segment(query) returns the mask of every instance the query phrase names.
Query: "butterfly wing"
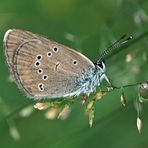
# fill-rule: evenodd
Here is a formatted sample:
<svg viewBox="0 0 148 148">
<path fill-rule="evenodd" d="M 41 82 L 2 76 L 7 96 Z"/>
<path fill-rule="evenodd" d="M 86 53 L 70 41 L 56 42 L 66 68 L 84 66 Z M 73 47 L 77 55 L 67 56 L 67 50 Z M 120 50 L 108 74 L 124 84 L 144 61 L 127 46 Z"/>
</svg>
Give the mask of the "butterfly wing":
<svg viewBox="0 0 148 148">
<path fill-rule="evenodd" d="M 17 30 L 8 30 L 5 35 L 4 40 L 5 53 L 9 67 L 10 71 L 14 77 L 18 85 L 30 96 L 36 98 L 57 98 L 62 97 L 71 96 L 75 95 L 79 88 L 79 80 L 83 74 L 88 72 L 90 68 L 94 68 L 94 64 L 86 57 L 80 53 L 72 49 L 55 42 L 47 39 L 39 35 L 37 35 L 27 31 Z"/>
</svg>

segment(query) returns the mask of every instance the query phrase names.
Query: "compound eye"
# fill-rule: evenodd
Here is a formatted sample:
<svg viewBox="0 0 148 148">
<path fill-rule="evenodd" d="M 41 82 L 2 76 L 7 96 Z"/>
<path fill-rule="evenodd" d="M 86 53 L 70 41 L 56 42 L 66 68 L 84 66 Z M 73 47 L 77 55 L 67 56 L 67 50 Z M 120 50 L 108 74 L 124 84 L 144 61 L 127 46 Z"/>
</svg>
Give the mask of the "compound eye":
<svg viewBox="0 0 148 148">
<path fill-rule="evenodd" d="M 102 69 L 104 68 L 103 64 L 104 63 L 100 62 L 96 64 Z"/>
</svg>

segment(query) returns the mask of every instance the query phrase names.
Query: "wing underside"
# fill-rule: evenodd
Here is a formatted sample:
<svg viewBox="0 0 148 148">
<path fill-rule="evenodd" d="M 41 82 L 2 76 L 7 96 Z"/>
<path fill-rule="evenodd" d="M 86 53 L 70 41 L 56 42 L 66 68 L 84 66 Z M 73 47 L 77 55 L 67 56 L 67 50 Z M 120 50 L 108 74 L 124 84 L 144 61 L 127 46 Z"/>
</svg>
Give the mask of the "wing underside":
<svg viewBox="0 0 148 148">
<path fill-rule="evenodd" d="M 8 30 L 5 35 L 4 39 L 5 53 L 11 74 L 14 76 L 15 80 L 19 87 L 20 87 L 26 92 L 28 96 L 35 98 L 56 98 L 75 95 L 76 92 L 79 88 L 79 80 L 89 69 L 94 67 L 93 63 L 87 58 L 83 55 L 77 52 L 72 49 L 62 45 L 38 35 L 29 32 L 18 30 Z"/>
</svg>

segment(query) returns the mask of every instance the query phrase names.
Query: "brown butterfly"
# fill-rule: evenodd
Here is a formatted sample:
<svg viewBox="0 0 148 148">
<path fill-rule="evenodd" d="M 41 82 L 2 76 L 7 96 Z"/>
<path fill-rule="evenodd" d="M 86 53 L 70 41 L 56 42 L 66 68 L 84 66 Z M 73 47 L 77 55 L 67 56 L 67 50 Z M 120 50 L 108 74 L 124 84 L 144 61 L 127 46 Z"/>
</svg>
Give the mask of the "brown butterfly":
<svg viewBox="0 0 148 148">
<path fill-rule="evenodd" d="M 114 43 L 102 53 L 99 59 L 94 63 L 90 61 L 87 57 L 80 53 L 70 48 L 58 43 L 45 38 L 45 37 L 26 31 L 15 29 L 10 29 L 5 33 L 4 40 L 4 44 L 6 60 L 8 64 L 9 69 L 15 80 L 18 86 L 25 91 L 28 96 L 34 98 L 38 99 L 47 98 L 56 98 L 72 96 L 77 96 L 82 93 L 88 95 L 95 90 L 97 86 L 99 86 L 102 80 L 106 79 L 108 83 L 110 83 L 106 75 L 105 76 L 106 68 L 104 62 L 102 61 L 107 54 L 113 49 L 118 47 L 124 43 L 126 43 L 131 37 L 122 36 L 119 40 Z"/>
</svg>

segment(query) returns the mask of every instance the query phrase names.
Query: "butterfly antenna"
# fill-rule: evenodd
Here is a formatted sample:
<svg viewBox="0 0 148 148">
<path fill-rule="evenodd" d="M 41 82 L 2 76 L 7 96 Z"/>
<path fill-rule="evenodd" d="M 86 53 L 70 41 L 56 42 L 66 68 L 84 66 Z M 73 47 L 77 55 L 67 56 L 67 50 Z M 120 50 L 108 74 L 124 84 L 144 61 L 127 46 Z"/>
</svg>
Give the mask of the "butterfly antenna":
<svg viewBox="0 0 148 148">
<path fill-rule="evenodd" d="M 120 47 L 126 43 L 133 38 L 131 37 L 133 36 L 127 36 L 126 34 L 124 35 L 120 38 L 120 39 L 115 42 L 105 50 L 103 51 L 101 55 L 97 61 L 98 64 L 100 60 L 101 61 L 112 51 Z"/>
</svg>

